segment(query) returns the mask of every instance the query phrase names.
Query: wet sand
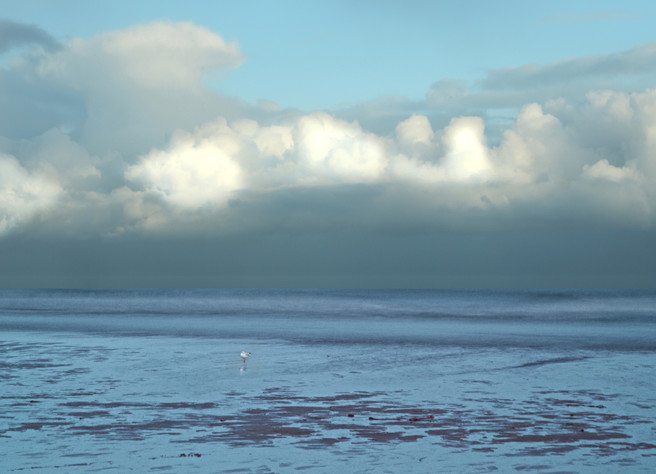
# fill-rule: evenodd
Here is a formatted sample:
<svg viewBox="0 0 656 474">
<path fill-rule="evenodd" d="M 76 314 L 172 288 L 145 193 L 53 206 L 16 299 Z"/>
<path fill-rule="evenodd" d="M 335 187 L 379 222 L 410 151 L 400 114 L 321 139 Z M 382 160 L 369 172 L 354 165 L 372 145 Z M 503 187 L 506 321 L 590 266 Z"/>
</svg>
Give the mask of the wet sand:
<svg viewBox="0 0 656 474">
<path fill-rule="evenodd" d="M 416 362 L 408 345 L 377 347 L 293 343 L 282 341 L 92 335 L 7 331 L 0 337 L 0 454 L 7 472 L 136 471 L 206 472 L 369 471 L 383 472 L 490 471 L 598 472 L 603 471 L 652 472 L 656 464 L 656 428 L 653 353 L 644 352 L 621 353 L 578 350 L 566 355 L 549 350 L 505 349 L 421 348 L 421 357 Z M 254 354 L 245 371 L 240 372 L 239 347 L 249 347 Z"/>
</svg>

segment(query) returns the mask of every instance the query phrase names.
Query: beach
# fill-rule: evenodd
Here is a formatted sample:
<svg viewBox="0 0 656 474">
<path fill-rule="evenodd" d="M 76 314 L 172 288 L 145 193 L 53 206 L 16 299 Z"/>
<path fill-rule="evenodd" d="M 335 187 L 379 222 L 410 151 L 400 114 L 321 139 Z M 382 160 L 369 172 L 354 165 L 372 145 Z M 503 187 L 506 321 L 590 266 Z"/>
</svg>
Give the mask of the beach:
<svg viewBox="0 0 656 474">
<path fill-rule="evenodd" d="M 656 467 L 656 293 L 647 291 L 490 291 L 374 290 L 133 290 L 127 291 L 3 290 L 0 294 L 0 452 L 5 472 L 96 472 L 100 471 L 171 472 L 653 472 Z M 245 365 L 239 357 L 242 349 L 253 353 Z"/>
</svg>

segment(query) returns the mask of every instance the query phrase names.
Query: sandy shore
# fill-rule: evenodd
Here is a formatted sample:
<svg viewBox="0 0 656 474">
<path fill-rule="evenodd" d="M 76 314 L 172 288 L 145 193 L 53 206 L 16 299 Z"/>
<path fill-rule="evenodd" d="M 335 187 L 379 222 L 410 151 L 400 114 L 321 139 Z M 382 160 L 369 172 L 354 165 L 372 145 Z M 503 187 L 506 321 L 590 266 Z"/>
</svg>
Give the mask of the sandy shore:
<svg viewBox="0 0 656 474">
<path fill-rule="evenodd" d="M 340 466 L 349 472 L 369 469 L 418 472 L 457 468 L 473 472 L 539 470 L 587 472 L 603 469 L 648 473 L 656 461 L 654 395 L 635 385 L 616 385 L 618 377 L 645 384 L 654 362 L 650 354 L 604 354 L 585 352 L 564 356 L 520 352 L 427 350 L 419 366 L 374 366 L 376 358 L 386 359 L 403 347 L 372 350 L 360 347 L 302 346 L 251 341 L 189 340 L 175 338 L 82 336 L 58 333 L 47 336 L 12 331 L 3 335 L 0 347 L 3 389 L 0 399 L 0 450 L 9 472 L 127 470 L 226 472 L 254 471 L 274 472 L 310 469 L 326 472 Z M 255 354 L 246 371 L 240 372 L 238 359 L 221 365 L 238 346 L 249 343 Z M 606 374 L 606 382 L 595 378 L 600 369 Z M 632 374 L 621 373 L 631 366 Z"/>
</svg>

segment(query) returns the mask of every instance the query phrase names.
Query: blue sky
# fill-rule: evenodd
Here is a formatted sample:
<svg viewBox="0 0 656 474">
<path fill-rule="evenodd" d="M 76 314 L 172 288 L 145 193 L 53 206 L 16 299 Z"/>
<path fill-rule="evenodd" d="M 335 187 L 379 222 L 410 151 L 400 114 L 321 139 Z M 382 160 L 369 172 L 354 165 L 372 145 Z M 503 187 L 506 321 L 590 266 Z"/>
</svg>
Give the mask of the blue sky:
<svg viewBox="0 0 656 474">
<path fill-rule="evenodd" d="M 560 59 L 621 51 L 653 40 L 653 26 L 656 22 L 656 3 L 649 1 L 552 1 L 546 2 L 465 0 L 461 1 L 250 1 L 230 2 L 198 1 L 115 1 L 101 4 L 79 0 L 0 2 L 7 18 L 40 26 L 58 38 L 85 37 L 160 19 L 195 22 L 239 43 L 246 59 L 242 66 L 212 84 L 226 93 L 252 101 L 268 99 L 285 106 L 308 110 L 335 108 L 382 96 L 423 97 L 432 83 L 441 79 L 476 80 L 489 70 L 533 63 L 549 63 Z"/>
</svg>

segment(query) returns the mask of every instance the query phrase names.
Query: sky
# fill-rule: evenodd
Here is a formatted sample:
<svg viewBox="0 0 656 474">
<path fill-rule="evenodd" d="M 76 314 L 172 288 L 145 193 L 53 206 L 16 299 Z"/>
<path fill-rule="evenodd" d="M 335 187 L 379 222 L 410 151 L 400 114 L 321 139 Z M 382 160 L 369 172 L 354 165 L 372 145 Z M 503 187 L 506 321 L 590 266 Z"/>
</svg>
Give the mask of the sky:
<svg viewBox="0 0 656 474">
<path fill-rule="evenodd" d="M 430 1 L 253 1 L 231 2 L 116 1 L 105 5 L 77 0 L 0 2 L 0 287 L 212 287 L 515 288 L 557 287 L 654 288 L 656 277 L 656 3 L 645 1 Z"/>
</svg>

